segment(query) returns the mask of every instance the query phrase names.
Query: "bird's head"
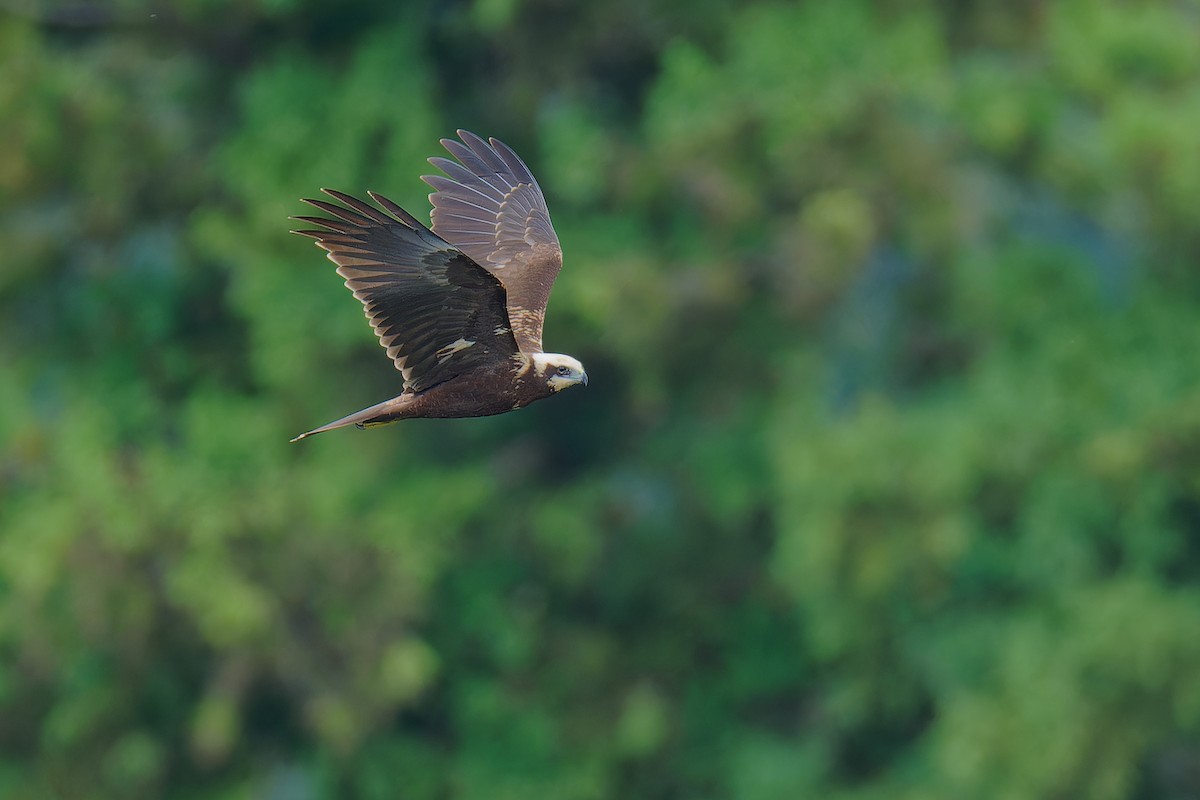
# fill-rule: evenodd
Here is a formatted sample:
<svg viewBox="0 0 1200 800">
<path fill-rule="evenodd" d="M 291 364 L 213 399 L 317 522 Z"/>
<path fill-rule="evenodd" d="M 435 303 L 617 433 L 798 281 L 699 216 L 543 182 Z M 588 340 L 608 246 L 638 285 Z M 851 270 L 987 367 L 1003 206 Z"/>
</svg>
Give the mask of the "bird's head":
<svg viewBox="0 0 1200 800">
<path fill-rule="evenodd" d="M 550 389 L 556 392 L 580 383 L 586 386 L 588 382 L 588 377 L 581 363 L 576 359 L 568 355 L 551 353 L 536 353 L 531 356 L 534 370 L 545 379 Z"/>
</svg>

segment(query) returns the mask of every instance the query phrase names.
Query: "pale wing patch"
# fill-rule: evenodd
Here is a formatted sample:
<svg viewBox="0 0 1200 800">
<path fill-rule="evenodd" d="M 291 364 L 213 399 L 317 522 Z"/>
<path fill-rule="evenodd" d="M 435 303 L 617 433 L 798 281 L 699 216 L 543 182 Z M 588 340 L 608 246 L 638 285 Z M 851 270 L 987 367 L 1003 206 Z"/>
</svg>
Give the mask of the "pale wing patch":
<svg viewBox="0 0 1200 800">
<path fill-rule="evenodd" d="M 454 342 L 439 349 L 435 354 L 439 364 L 445 361 L 456 353 L 473 346 L 476 342 L 460 338 Z"/>
</svg>

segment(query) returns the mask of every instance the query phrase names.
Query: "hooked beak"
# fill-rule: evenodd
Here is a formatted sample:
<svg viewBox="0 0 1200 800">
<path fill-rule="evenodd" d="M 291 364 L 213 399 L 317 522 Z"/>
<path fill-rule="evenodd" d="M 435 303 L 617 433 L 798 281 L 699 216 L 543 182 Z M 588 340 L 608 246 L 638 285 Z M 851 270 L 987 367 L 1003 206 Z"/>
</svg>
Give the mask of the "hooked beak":
<svg viewBox="0 0 1200 800">
<path fill-rule="evenodd" d="M 583 372 L 581 376 L 581 383 L 586 387 L 588 384 L 588 377 L 586 372 Z"/>
</svg>

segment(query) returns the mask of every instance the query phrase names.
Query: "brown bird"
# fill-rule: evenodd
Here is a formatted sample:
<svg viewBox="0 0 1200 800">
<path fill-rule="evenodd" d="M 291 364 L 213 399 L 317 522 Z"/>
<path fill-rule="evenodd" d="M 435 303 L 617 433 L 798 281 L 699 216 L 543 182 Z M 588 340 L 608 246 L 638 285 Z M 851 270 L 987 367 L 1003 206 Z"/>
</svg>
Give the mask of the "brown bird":
<svg viewBox="0 0 1200 800">
<path fill-rule="evenodd" d="M 385 196 L 367 192 L 379 207 L 329 188 L 321 190 L 344 205 L 311 199 L 304 200 L 330 217 L 292 217 L 324 229 L 293 231 L 313 238 L 335 264 L 347 287 L 362 302 L 369 322 L 404 380 L 404 391 L 398 396 L 297 436 L 293 441 L 351 424 L 363 428 L 415 417 L 477 417 L 509 412 L 589 379 L 579 361 L 568 355 L 542 352 L 542 328 L 549 294 L 562 265 L 562 252 L 538 184 L 522 160 L 502 142 L 459 130 L 460 141 L 442 138 L 441 143 L 456 160 L 435 157 L 428 160 L 446 176 L 422 176 L 433 188 L 432 231 Z"/>
</svg>

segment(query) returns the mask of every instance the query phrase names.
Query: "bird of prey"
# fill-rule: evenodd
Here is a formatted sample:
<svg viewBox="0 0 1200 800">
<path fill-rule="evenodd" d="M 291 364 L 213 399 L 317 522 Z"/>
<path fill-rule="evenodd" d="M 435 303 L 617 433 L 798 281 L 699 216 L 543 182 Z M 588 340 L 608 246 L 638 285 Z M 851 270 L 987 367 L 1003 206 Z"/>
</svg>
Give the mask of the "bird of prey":
<svg viewBox="0 0 1200 800">
<path fill-rule="evenodd" d="M 455 160 L 437 157 L 428 160 L 446 175 L 421 177 L 436 191 L 430 194 L 432 230 L 384 196 L 368 191 L 378 207 L 339 191 L 321 190 L 342 204 L 308 198 L 303 201 L 330 215 L 292 217 L 322 229 L 293 231 L 316 240 L 356 298 L 362 302 L 368 321 L 405 381 L 402 394 L 297 436 L 293 441 L 353 424 L 361 428 L 417 417 L 457 418 L 493 415 L 514 410 L 589 379 L 580 362 L 571 356 L 542 352 L 542 323 L 553 283 L 561 268 L 563 254 L 538 184 L 523 161 L 504 143 L 459 130 L 460 140 L 440 140 Z"/>
</svg>

